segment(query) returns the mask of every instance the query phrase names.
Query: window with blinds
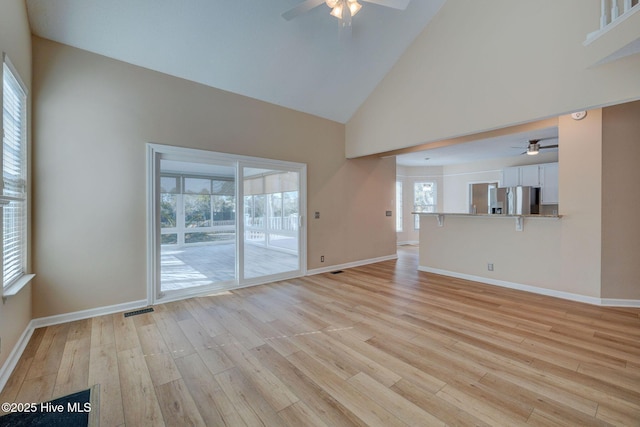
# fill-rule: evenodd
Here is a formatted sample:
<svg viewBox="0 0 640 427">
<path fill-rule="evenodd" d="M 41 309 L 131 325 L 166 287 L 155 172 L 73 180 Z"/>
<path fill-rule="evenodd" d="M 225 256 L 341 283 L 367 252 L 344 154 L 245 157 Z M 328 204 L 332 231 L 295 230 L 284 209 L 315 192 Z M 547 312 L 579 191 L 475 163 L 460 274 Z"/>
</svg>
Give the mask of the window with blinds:
<svg viewBox="0 0 640 427">
<path fill-rule="evenodd" d="M 27 104 L 26 89 L 5 56 L 3 63 L 3 89 L 2 96 L 3 106 L 2 115 L 3 137 L 2 162 L 3 166 L 1 203 L 3 218 L 3 287 L 8 287 L 25 274 L 26 262 L 27 204 L 26 186 Z"/>
</svg>

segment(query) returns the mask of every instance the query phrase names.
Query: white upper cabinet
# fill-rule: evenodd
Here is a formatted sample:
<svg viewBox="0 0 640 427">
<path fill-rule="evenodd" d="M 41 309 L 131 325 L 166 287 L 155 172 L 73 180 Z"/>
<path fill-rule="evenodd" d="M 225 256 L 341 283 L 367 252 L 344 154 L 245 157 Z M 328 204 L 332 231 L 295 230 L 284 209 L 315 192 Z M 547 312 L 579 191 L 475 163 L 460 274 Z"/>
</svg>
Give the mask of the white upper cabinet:
<svg viewBox="0 0 640 427">
<path fill-rule="evenodd" d="M 512 167 L 503 169 L 503 173 L 502 186 L 504 187 L 508 187 L 520 185 L 520 172 L 518 167 Z"/>
<path fill-rule="evenodd" d="M 559 170 L 558 163 L 551 163 L 549 164 L 544 164 L 540 165 L 541 191 L 541 204 L 559 204 Z"/>
<path fill-rule="evenodd" d="M 503 173 L 502 186 L 507 187 L 520 185 L 524 186 L 541 187 L 541 204 L 558 204 L 558 163 L 550 163 L 546 164 L 532 165 L 504 168 Z"/>
<path fill-rule="evenodd" d="M 502 186 L 506 187 L 523 185 L 521 186 L 530 186 L 537 187 L 541 186 L 539 174 L 539 165 L 530 165 L 528 166 L 511 167 L 503 169 L 503 175 Z"/>
<path fill-rule="evenodd" d="M 528 166 L 524 166 L 520 167 L 520 185 L 525 186 L 540 187 L 539 169 L 539 165 L 530 165 Z"/>
</svg>

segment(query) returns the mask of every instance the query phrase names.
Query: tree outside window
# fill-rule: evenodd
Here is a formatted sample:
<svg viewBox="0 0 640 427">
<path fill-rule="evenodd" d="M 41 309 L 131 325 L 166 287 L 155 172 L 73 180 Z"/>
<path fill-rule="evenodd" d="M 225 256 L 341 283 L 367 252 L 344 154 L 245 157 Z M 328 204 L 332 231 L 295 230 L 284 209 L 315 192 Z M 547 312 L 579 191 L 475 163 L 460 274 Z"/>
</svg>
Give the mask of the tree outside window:
<svg viewBox="0 0 640 427">
<path fill-rule="evenodd" d="M 436 210 L 437 201 L 436 182 L 414 182 L 414 212 L 435 212 Z M 419 228 L 419 215 L 415 215 L 414 223 L 414 227 L 417 231 Z"/>
</svg>

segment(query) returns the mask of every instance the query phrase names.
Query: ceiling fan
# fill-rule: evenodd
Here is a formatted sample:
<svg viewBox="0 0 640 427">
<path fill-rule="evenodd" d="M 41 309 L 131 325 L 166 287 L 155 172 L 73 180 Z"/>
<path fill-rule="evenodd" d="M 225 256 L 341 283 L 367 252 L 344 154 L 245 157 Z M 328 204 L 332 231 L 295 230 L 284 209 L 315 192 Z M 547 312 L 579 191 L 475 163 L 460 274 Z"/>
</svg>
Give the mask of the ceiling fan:
<svg viewBox="0 0 640 427">
<path fill-rule="evenodd" d="M 287 21 L 291 20 L 325 3 L 331 10 L 330 14 L 339 20 L 341 27 L 350 27 L 352 18 L 361 9 L 362 5 L 356 0 L 304 0 L 295 7 L 283 13 L 282 16 Z M 400 10 L 405 10 L 411 0 L 359 0 L 361 1 Z"/>
<path fill-rule="evenodd" d="M 532 139 L 528 141 L 528 146 L 526 151 L 520 154 L 535 155 L 537 155 L 541 149 L 547 149 L 558 148 L 558 144 L 544 146 L 540 146 L 538 142 L 549 139 L 557 139 L 555 138 L 543 138 L 539 139 Z"/>
</svg>

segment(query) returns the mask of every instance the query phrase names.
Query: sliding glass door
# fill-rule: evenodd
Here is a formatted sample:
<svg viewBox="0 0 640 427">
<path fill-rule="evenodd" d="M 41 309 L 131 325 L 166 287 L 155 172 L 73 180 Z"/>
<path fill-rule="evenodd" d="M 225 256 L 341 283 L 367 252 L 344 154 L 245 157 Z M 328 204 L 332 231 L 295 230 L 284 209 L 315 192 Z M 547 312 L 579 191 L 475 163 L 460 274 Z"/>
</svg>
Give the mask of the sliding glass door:
<svg viewBox="0 0 640 427">
<path fill-rule="evenodd" d="M 244 202 L 243 211 L 244 231 L 243 229 L 244 266 L 243 275 L 246 280 L 298 270 L 300 265 L 300 241 L 299 237 L 300 225 L 300 181 L 299 172 L 279 169 L 264 169 L 252 167 L 243 167 Z"/>
<path fill-rule="evenodd" d="M 221 163 L 201 163 L 160 159 L 160 293 L 197 288 L 203 286 L 215 286 L 223 288 L 236 282 L 236 177 L 234 165 Z"/>
<path fill-rule="evenodd" d="M 149 177 L 149 302 L 174 299 L 303 275 L 306 261 L 302 215 L 305 210 L 305 192 L 306 166 L 300 164 L 149 144 L 148 149 Z"/>
</svg>

